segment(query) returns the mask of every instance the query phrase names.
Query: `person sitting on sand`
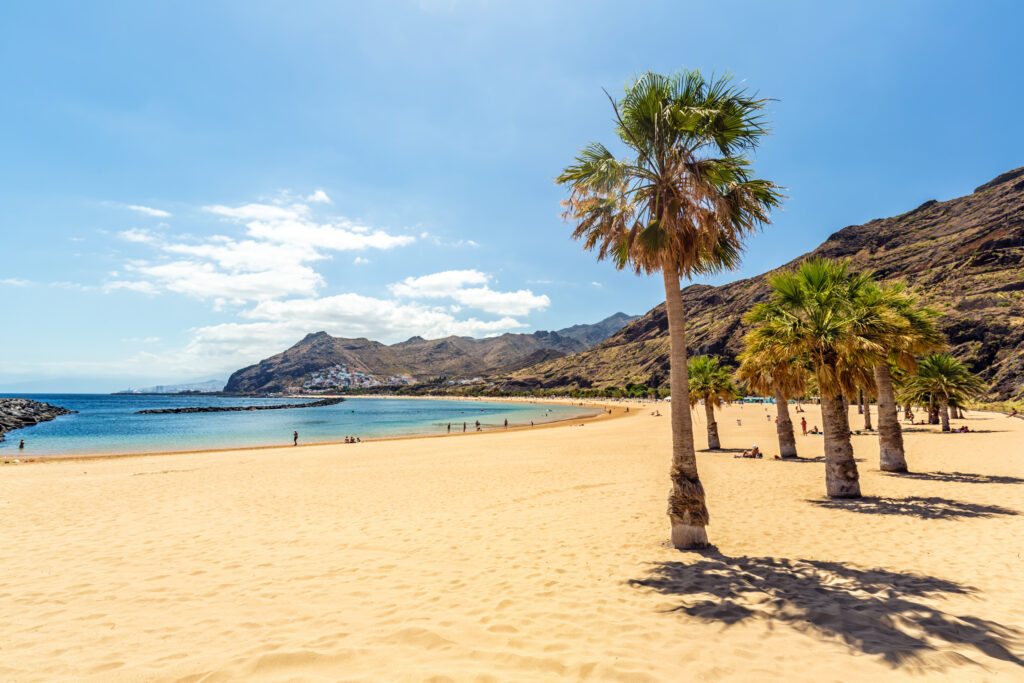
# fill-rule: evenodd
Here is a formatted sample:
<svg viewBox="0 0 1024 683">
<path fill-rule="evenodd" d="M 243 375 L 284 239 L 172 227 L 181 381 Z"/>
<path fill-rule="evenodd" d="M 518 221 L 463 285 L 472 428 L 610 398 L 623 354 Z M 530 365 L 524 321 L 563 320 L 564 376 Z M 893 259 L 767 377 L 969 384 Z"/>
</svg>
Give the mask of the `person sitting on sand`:
<svg viewBox="0 0 1024 683">
<path fill-rule="evenodd" d="M 743 451 L 742 455 L 739 457 L 746 458 L 762 458 L 763 456 L 758 447 L 757 444 L 754 444 L 751 449 Z"/>
<path fill-rule="evenodd" d="M 814 435 L 818 435 L 821 433 L 817 425 L 814 425 L 810 431 L 807 433 Z"/>
<path fill-rule="evenodd" d="M 1018 414 L 1016 407 L 1013 407 L 1007 417 L 1016 417 Z"/>
</svg>

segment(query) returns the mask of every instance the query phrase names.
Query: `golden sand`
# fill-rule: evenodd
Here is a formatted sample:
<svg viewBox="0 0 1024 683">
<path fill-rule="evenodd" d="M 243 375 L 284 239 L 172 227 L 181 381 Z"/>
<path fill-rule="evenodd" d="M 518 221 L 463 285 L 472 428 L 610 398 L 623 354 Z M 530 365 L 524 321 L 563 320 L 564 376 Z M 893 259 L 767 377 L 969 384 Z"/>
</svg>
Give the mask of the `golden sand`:
<svg viewBox="0 0 1024 683">
<path fill-rule="evenodd" d="M 669 547 L 665 506 L 670 437 L 668 420 L 635 403 L 628 418 L 513 432 L 335 445 L 38 463 L 0 467 L 0 680 L 613 680 L 852 681 L 887 677 L 920 680 L 1021 680 L 1024 676 L 1024 452 L 1024 421 L 976 412 L 965 421 L 975 434 L 939 434 L 936 427 L 910 427 L 906 436 L 912 477 L 878 472 L 876 436 L 854 436 L 865 500 L 835 504 L 825 502 L 822 463 L 735 459 L 731 451 L 698 454 L 708 497 L 714 553 L 679 552 Z M 724 448 L 739 450 L 756 442 L 769 454 L 778 453 L 773 423 L 762 406 L 728 407 L 719 421 Z M 821 457 L 822 437 L 797 436 L 801 457 Z M 698 447 L 704 448 L 702 410 L 695 413 Z M 821 424 L 816 408 L 808 407 L 807 422 Z"/>
</svg>

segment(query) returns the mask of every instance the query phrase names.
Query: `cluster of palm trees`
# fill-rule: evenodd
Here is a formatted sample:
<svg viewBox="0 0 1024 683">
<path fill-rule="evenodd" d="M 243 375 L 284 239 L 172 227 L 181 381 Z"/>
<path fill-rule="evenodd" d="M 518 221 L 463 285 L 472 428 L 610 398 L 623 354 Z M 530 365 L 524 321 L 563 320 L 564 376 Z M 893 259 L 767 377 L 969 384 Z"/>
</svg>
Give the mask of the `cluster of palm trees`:
<svg viewBox="0 0 1024 683">
<path fill-rule="evenodd" d="M 575 223 L 573 236 L 601 260 L 609 258 L 618 269 L 630 268 L 638 274 L 662 273 L 670 342 L 670 387 L 673 397 L 693 396 L 702 390 L 690 384 L 680 279 L 737 268 L 745 238 L 769 222 L 769 213 L 782 201 L 781 187 L 753 175 L 751 155 L 768 131 L 764 111 L 768 101 L 737 86 L 729 76 L 706 78 L 693 69 L 666 76 L 648 72 L 635 79 L 618 101 L 610 96 L 621 157 L 599 142 L 585 146 L 556 179 L 570 190 L 563 217 Z M 844 262 L 808 261 L 795 271 L 772 277 L 773 299 L 756 307 L 747 318 L 757 326 L 748 339 L 740 376 L 748 385 L 775 396 L 781 410 L 789 398 L 811 388 L 821 395 L 825 433 L 827 491 L 832 496 L 860 496 L 859 483 L 850 441 L 846 398 L 863 391 L 878 396 L 883 470 L 906 470 L 892 386 L 892 367 L 914 371 L 914 358 L 941 345 L 928 310 L 917 306 L 900 286 L 879 287 L 868 275 L 852 273 Z M 672 542 L 678 548 L 707 547 L 705 492 L 698 474 L 690 410 L 672 410 L 672 484 L 668 500 Z M 724 370 L 710 358 L 697 366 L 715 387 Z M 941 406 L 949 403 L 949 387 L 921 386 Z M 710 442 L 714 403 L 722 400 L 725 390 L 707 389 Z M 794 442 L 782 452 L 796 454 Z"/>
</svg>

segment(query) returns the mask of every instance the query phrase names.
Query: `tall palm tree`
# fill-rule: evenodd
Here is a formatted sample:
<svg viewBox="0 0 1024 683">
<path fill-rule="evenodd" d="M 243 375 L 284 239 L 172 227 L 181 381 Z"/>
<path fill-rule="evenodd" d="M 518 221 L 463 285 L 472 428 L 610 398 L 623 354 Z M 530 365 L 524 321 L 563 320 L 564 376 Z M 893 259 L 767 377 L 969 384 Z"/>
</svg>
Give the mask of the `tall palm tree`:
<svg viewBox="0 0 1024 683">
<path fill-rule="evenodd" d="M 797 357 L 806 357 L 812 368 L 821 399 L 826 467 L 826 490 L 829 497 L 846 498 L 860 497 L 859 477 L 850 438 L 847 396 L 852 396 L 858 386 L 864 386 L 870 378 L 871 368 L 884 357 L 884 351 L 877 340 L 888 331 L 889 322 L 874 309 L 857 305 L 858 299 L 871 284 L 870 275 L 850 273 L 847 261 L 812 259 L 804 262 L 794 271 L 780 273 L 769 278 L 773 291 L 769 302 L 756 305 L 748 315 L 748 320 L 760 325 L 763 335 L 775 339 Z"/>
<path fill-rule="evenodd" d="M 983 380 L 972 373 L 964 363 L 949 354 L 940 353 L 931 355 L 918 362 L 918 374 L 907 381 L 901 396 L 908 401 L 937 403 L 942 432 L 950 432 L 950 423 L 949 408 L 951 404 L 959 404 L 982 396 L 987 389 Z"/>
<path fill-rule="evenodd" d="M 707 423 L 708 445 L 709 449 L 720 449 L 721 445 L 714 413 L 716 407 L 720 408 L 726 401 L 730 402 L 736 397 L 737 391 L 727 367 L 720 365 L 718 358 L 702 355 L 689 360 L 688 370 L 689 402 L 691 409 L 701 401 L 704 402 Z"/>
<path fill-rule="evenodd" d="M 893 381 L 893 369 L 912 374 L 917 371 L 917 356 L 939 350 L 945 346 L 945 340 L 934 324 L 939 314 L 935 309 L 919 305 L 915 297 L 910 294 L 901 282 L 866 288 L 860 302 L 863 306 L 880 308 L 879 315 L 891 314 L 894 324 L 890 334 L 882 341 L 887 357 L 873 367 L 873 382 L 878 398 L 879 459 L 881 471 L 904 472 L 908 469 L 897 411 Z"/>
<path fill-rule="evenodd" d="M 777 432 L 781 458 L 798 457 L 794 430 L 788 407 L 788 399 L 804 396 L 807 391 L 807 372 L 804 360 L 794 356 L 787 347 L 765 334 L 765 328 L 755 328 L 744 337 L 744 351 L 739 355 L 740 365 L 736 376 L 758 395 L 774 395 L 777 411 Z"/>
<path fill-rule="evenodd" d="M 706 79 L 697 71 L 685 71 L 669 76 L 647 73 L 632 82 L 618 102 L 611 98 L 617 136 L 628 156 L 618 160 L 606 146 L 594 142 L 581 150 L 574 163 L 563 170 L 556 181 L 570 188 L 564 218 L 576 223 L 573 235 L 588 250 L 597 249 L 599 259 L 610 258 L 618 269 L 629 267 L 639 274 L 663 273 L 670 343 L 670 390 L 679 399 L 688 395 L 688 373 L 680 278 L 732 269 L 738 265 L 744 239 L 769 221 L 769 211 L 782 199 L 776 184 L 753 177 L 747 154 L 767 132 L 762 112 L 767 102 L 734 85 L 729 77 Z M 671 411 L 673 449 L 668 510 L 675 547 L 706 547 L 708 514 L 697 469 L 690 411 L 680 407 Z"/>
</svg>

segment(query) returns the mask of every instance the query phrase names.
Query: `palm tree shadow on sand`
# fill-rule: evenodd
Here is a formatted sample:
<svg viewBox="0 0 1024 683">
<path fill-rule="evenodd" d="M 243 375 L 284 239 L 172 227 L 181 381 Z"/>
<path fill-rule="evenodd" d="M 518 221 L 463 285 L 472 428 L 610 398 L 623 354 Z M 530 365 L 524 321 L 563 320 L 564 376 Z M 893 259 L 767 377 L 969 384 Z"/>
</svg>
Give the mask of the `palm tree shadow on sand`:
<svg viewBox="0 0 1024 683">
<path fill-rule="evenodd" d="M 903 473 L 888 473 L 888 476 L 933 481 L 953 483 L 1005 484 L 1019 484 L 1024 483 L 1024 479 L 1011 476 L 978 474 L 974 473 L 952 472 L 905 472 Z"/>
<path fill-rule="evenodd" d="M 1002 506 L 963 502 L 939 497 L 928 497 L 912 496 L 903 498 L 865 497 L 853 499 L 816 499 L 807 501 L 822 508 L 844 510 L 864 514 L 899 515 L 913 516 L 926 519 L 986 518 L 998 515 L 1018 515 L 1017 511 Z"/>
<path fill-rule="evenodd" d="M 1019 629 L 972 616 L 948 614 L 924 601 L 952 594 L 969 595 L 977 592 L 975 588 L 939 578 L 877 569 L 861 569 L 837 562 L 765 557 L 728 557 L 714 550 L 696 554 L 702 558 L 693 563 L 671 562 L 655 564 L 647 578 L 629 581 L 631 585 L 682 599 L 679 605 L 670 609 L 709 623 L 717 622 L 726 626 L 756 619 L 767 621 L 770 628 L 781 623 L 814 638 L 828 637 L 841 639 L 851 650 L 881 657 L 894 666 L 912 666 L 935 670 L 967 662 L 979 664 L 962 653 L 947 652 L 948 646 L 970 646 L 985 655 L 1024 667 L 1024 661 L 1010 649 L 1021 649 L 1024 635 Z"/>
</svg>

